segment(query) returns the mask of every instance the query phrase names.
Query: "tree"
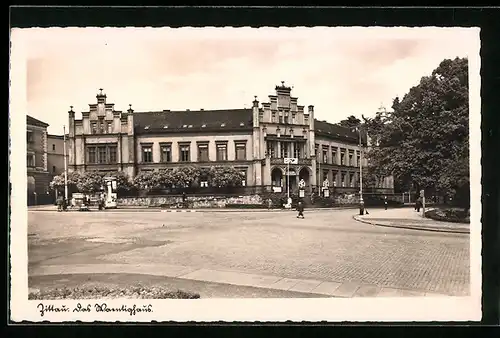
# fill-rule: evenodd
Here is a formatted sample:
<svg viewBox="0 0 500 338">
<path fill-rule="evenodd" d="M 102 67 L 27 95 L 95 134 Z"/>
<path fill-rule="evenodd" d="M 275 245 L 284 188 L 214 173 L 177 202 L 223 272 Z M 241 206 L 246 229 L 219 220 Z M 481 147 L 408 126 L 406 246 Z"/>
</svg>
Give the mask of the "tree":
<svg viewBox="0 0 500 338">
<path fill-rule="evenodd" d="M 192 187 L 193 183 L 197 181 L 201 173 L 200 167 L 195 166 L 185 166 L 181 167 L 178 167 L 173 170 L 171 174 L 171 184 L 177 187 Z"/>
<path fill-rule="evenodd" d="M 423 77 L 418 85 L 411 88 L 403 99 L 395 98 L 392 107 L 393 111 L 377 115 L 372 123 L 368 123 L 369 133 L 379 141 L 378 147 L 373 147 L 367 154 L 372 166 L 376 167 L 381 173 L 394 175 L 395 179 L 407 184 L 409 182 L 418 190 L 423 189 L 440 192 L 451 196 L 465 208 L 468 208 L 469 193 L 468 100 L 468 60 L 464 58 L 457 58 L 453 60 L 446 59 L 428 76 Z"/>
<path fill-rule="evenodd" d="M 91 194 L 101 190 L 103 186 L 103 175 L 97 171 L 86 171 L 88 172 L 81 173 L 76 184 L 78 191 L 84 193 Z"/>
<path fill-rule="evenodd" d="M 341 120 L 338 124 L 341 126 L 351 129 L 351 130 L 359 126 L 361 122 L 358 118 L 352 115 L 347 118 L 348 119 Z"/>
<path fill-rule="evenodd" d="M 225 166 L 214 166 L 210 168 L 208 173 L 210 185 L 216 187 L 232 187 L 241 186 L 243 180 L 245 179 L 244 174 L 233 167 Z"/>
</svg>

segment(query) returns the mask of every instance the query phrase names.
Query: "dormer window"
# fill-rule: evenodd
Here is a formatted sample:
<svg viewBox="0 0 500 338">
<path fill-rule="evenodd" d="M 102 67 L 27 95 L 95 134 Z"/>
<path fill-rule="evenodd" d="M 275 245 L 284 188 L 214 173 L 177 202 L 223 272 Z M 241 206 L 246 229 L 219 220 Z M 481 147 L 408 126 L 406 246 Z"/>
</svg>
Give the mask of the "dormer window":
<svg viewBox="0 0 500 338">
<path fill-rule="evenodd" d="M 168 129 L 168 125 L 166 125 L 162 128 L 167 129 Z"/>
<path fill-rule="evenodd" d="M 144 129 L 147 130 L 151 127 L 148 125 L 149 126 L 145 126 Z"/>
<path fill-rule="evenodd" d="M 205 128 L 206 126 L 206 124 L 204 124 L 200 127 Z"/>
<path fill-rule="evenodd" d="M 242 122 L 241 121 L 240 126 L 244 126 L 244 123 Z"/>
<path fill-rule="evenodd" d="M 189 125 L 188 128 L 192 128 L 193 126 L 194 125 Z"/>
<path fill-rule="evenodd" d="M 187 128 L 187 125 L 183 125 L 183 128 Z"/>
<path fill-rule="evenodd" d="M 222 122 L 221 127 L 225 127 L 225 123 L 223 123 Z"/>
</svg>

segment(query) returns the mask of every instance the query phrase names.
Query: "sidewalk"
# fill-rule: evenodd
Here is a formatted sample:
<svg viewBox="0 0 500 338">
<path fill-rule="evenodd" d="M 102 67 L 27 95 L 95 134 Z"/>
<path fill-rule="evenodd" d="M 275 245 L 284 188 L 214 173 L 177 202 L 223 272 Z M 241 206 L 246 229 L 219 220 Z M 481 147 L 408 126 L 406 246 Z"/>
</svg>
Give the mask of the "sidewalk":
<svg viewBox="0 0 500 338">
<path fill-rule="evenodd" d="M 120 206 L 116 209 L 108 209 L 104 212 L 184 212 L 234 212 L 296 212 L 296 209 L 275 209 L 257 208 L 253 209 L 235 208 L 209 208 L 187 209 L 165 209 L 158 207 L 136 206 Z M 38 206 L 29 206 L 27 211 L 46 211 L 57 212 L 57 206 L 51 205 L 40 205 Z M 358 209 L 358 207 L 356 206 L 335 206 L 337 207 L 323 208 L 307 208 L 308 211 L 335 210 L 354 209 Z M 68 212 L 74 212 L 79 211 L 78 209 L 68 209 Z M 91 209 L 91 211 L 99 211 L 96 209 Z"/>
<path fill-rule="evenodd" d="M 41 266 L 31 269 L 28 273 L 31 277 L 70 274 L 81 274 L 85 275 L 98 274 L 136 274 L 167 277 L 185 280 L 234 285 L 245 287 L 252 287 L 270 290 L 279 290 L 307 294 L 314 294 L 332 297 L 350 298 L 355 297 L 393 297 L 416 296 L 445 296 L 447 295 L 421 290 L 411 290 L 379 285 L 371 285 L 354 282 L 340 282 L 287 278 L 276 276 L 252 274 L 232 271 L 224 271 L 208 269 L 199 269 L 191 267 L 161 264 L 144 264 L 140 265 L 122 264 L 78 264 L 76 265 L 53 265 Z"/>
<path fill-rule="evenodd" d="M 378 226 L 382 226 L 400 228 L 419 230 L 445 232 L 470 234 L 470 228 L 469 224 L 436 221 L 432 219 L 422 217 L 422 212 L 415 211 L 414 208 L 396 208 L 387 210 L 381 209 L 368 209 L 369 215 L 355 215 L 354 219 L 360 222 Z"/>
</svg>

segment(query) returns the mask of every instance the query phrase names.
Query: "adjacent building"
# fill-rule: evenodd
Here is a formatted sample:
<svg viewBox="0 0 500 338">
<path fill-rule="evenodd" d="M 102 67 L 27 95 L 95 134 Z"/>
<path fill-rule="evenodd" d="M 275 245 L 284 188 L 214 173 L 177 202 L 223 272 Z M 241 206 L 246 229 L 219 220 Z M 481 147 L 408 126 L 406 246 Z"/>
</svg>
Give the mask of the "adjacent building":
<svg viewBox="0 0 500 338">
<path fill-rule="evenodd" d="M 26 133 L 27 151 L 26 156 L 28 205 L 54 202 L 54 193 L 50 188 L 50 183 L 54 176 L 58 175 L 64 172 L 64 158 L 63 154 L 64 140 L 64 136 L 55 135 L 51 135 L 47 133 L 48 124 L 44 122 L 27 115 L 26 125 L 27 125 Z"/>
<path fill-rule="evenodd" d="M 27 127 L 26 134 L 27 150 L 26 157 L 28 204 L 36 204 L 43 200 L 47 199 L 46 195 L 50 195 L 49 184 L 51 179 L 48 170 L 47 147 L 47 130 L 48 124 L 42 121 L 36 119 L 28 115 L 26 121 Z"/>
<path fill-rule="evenodd" d="M 304 179 L 307 191 L 314 191 L 326 180 L 332 188 L 354 192 L 359 189 L 359 179 L 360 145 L 366 147 L 366 138 L 361 139 L 357 133 L 341 126 L 315 119 L 314 105 L 304 106 L 299 104 L 298 98 L 291 95 L 291 88 L 283 83 L 275 87 L 275 91 L 266 102 L 259 102 L 256 96 L 250 109 L 191 110 L 175 111 L 166 110 L 143 112 L 134 111 L 131 104 L 126 111 L 115 110 L 115 104 L 107 102 L 107 96 L 100 90 L 96 97 L 97 102 L 89 105 L 89 110 L 82 113 L 82 119 L 76 119 L 72 106 L 69 115 L 67 148 L 68 154 L 68 170 L 125 171 L 131 179 L 141 171 L 162 170 L 188 165 L 207 167 L 218 165 L 231 165 L 244 173 L 244 185 L 269 190 L 284 191 L 288 183 L 291 190 L 296 192 L 300 179 Z M 389 193 L 392 189 L 389 180 L 383 180 L 379 188 Z M 286 164 L 284 158 L 297 158 L 294 164 Z"/>
</svg>

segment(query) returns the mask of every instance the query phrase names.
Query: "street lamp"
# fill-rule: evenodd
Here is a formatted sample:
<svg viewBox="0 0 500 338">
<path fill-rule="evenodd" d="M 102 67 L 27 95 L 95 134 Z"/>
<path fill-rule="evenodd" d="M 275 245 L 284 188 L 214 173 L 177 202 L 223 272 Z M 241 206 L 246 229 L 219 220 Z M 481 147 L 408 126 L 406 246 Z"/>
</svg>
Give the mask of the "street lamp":
<svg viewBox="0 0 500 338">
<path fill-rule="evenodd" d="M 360 158 L 359 162 L 360 176 L 360 181 L 359 185 L 360 185 L 359 191 L 360 199 L 360 215 L 364 215 L 364 210 L 363 189 L 363 175 L 362 171 L 363 155 L 362 141 L 361 134 L 361 122 L 358 127 L 355 129 L 358 131 L 359 141 L 359 146 Z"/>
<path fill-rule="evenodd" d="M 63 149 L 64 157 L 64 185 L 65 201 L 68 201 L 68 195 L 67 176 L 67 164 L 66 145 L 66 137 L 65 126 L 63 126 Z M 71 111 L 73 107 L 71 105 Z"/>
</svg>

